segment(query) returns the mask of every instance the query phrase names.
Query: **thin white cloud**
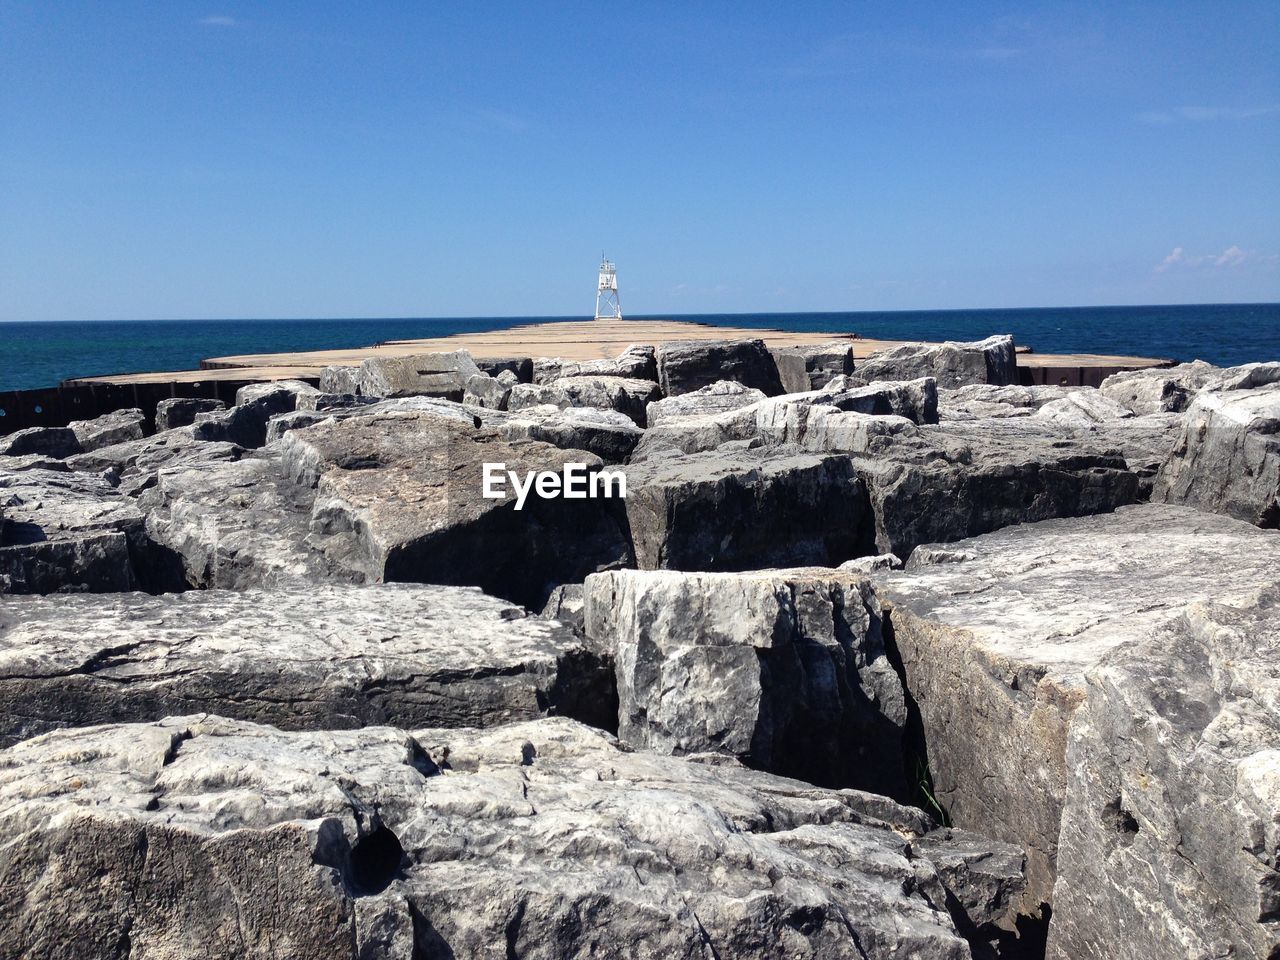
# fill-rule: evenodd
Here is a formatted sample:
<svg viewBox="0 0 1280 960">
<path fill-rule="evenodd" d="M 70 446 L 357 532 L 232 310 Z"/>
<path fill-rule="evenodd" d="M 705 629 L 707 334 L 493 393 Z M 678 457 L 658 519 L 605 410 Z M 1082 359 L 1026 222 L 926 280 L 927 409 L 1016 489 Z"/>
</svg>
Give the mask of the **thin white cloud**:
<svg viewBox="0 0 1280 960">
<path fill-rule="evenodd" d="M 1166 273 L 1172 270 L 1183 270 L 1203 268 L 1232 268 L 1250 266 L 1260 266 L 1271 268 L 1280 263 L 1280 254 L 1264 254 L 1257 251 L 1246 250 L 1234 243 L 1218 254 L 1188 254 L 1182 246 L 1177 246 L 1159 263 L 1152 270 L 1156 273 Z"/>
<path fill-rule="evenodd" d="M 207 26 L 224 27 L 235 27 L 239 22 L 233 17 L 221 15 L 211 15 L 203 18 L 198 21 L 199 24 Z"/>
<path fill-rule="evenodd" d="M 1222 120 L 1243 120 L 1280 114 L 1280 104 L 1245 107 L 1227 107 L 1185 106 L 1169 110 L 1154 110 L 1141 112 L 1134 116 L 1137 122 L 1154 125 L 1165 125 L 1181 122 L 1201 123 Z"/>
</svg>

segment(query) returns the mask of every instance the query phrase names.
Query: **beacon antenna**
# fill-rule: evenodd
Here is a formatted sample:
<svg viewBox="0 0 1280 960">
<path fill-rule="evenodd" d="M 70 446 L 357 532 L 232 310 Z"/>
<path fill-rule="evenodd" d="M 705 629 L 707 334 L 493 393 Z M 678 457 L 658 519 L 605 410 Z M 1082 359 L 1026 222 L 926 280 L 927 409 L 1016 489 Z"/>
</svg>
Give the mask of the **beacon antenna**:
<svg viewBox="0 0 1280 960">
<path fill-rule="evenodd" d="M 595 312 L 595 319 L 614 319 L 621 320 L 622 316 L 615 264 L 602 255 L 602 259 L 599 272 Z"/>
</svg>

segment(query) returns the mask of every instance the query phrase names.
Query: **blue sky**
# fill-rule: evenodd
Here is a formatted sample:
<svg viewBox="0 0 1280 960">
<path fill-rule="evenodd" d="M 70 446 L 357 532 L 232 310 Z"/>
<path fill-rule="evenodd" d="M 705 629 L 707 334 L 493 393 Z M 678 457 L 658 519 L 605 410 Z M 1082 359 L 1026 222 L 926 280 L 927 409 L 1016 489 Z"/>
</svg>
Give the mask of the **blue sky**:
<svg viewBox="0 0 1280 960">
<path fill-rule="evenodd" d="M 0 319 L 534 315 L 586 313 L 593 304 L 594 270 L 602 248 L 618 262 L 624 309 L 632 313 L 889 309 L 1280 300 L 1280 3 L 1019 4 L 717 3 L 576 4 L 11 2 L 0 0 Z"/>
</svg>

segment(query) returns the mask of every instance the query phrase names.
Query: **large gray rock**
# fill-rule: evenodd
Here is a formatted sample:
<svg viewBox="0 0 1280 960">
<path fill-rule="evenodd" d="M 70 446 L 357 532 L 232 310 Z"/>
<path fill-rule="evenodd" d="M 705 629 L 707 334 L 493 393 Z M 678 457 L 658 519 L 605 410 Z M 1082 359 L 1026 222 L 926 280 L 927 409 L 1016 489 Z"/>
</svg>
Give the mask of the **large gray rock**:
<svg viewBox="0 0 1280 960">
<path fill-rule="evenodd" d="M 533 361 L 531 378 L 521 378 L 521 382 L 532 382 L 538 384 L 549 384 L 561 378 L 583 376 L 607 376 L 654 381 L 658 380 L 654 346 L 645 345 L 630 345 L 618 357 L 588 361 L 569 361 L 559 358 L 538 358 Z"/>
<path fill-rule="evenodd" d="M 588 573 L 629 562 L 630 550 L 623 532 L 624 514 L 618 498 L 552 499 L 530 494 L 519 512 L 509 483 L 502 499 L 484 498 L 484 463 L 502 464 L 522 477 L 529 471 L 558 471 L 567 463 L 585 464 L 589 472 L 599 468 L 602 461 L 583 451 L 566 451 L 543 442 L 504 439 L 496 430 L 478 430 L 440 414 L 389 412 L 336 419 L 287 434 L 280 443 L 286 477 L 317 487 L 310 534 L 330 560 L 370 580 L 474 585 L 537 610 L 555 584 L 581 581 Z"/>
<path fill-rule="evenodd" d="M 939 415 L 941 420 L 970 420 L 997 417 L 1029 416 L 1044 405 L 1088 388 L 1051 385 L 1017 385 L 995 386 L 987 384 L 971 384 L 966 386 L 939 391 Z"/>
<path fill-rule="evenodd" d="M 73 421 L 67 425 L 75 435 L 83 452 L 89 452 L 112 445 L 142 439 L 144 434 L 145 416 L 141 409 L 130 408 L 111 412 L 90 420 Z"/>
<path fill-rule="evenodd" d="M 553 405 L 562 408 L 577 407 L 615 410 L 626 415 L 640 426 L 644 426 L 646 405 L 662 396 L 654 381 L 610 376 L 580 375 L 561 378 L 545 384 L 517 384 L 512 387 L 507 400 L 507 409 L 513 412 L 536 406 Z"/>
<path fill-rule="evenodd" d="M 1087 427 L 1100 423 L 1107 423 L 1132 417 L 1133 413 L 1130 408 L 1112 399 L 1095 389 L 1087 388 L 1071 392 L 1059 399 L 1051 401 L 1041 406 L 1035 412 L 1033 416 L 1066 426 Z"/>
<path fill-rule="evenodd" d="M 488 409 L 506 410 L 512 387 L 519 382 L 515 375 L 509 371 L 504 371 L 497 377 L 481 374 L 468 378 L 462 402 L 468 405 L 473 405 Z"/>
<path fill-rule="evenodd" d="M 822 344 L 771 348 L 785 393 L 797 393 L 821 388 L 834 378 L 851 374 L 854 369 L 852 347 L 848 341 L 834 341 Z"/>
<path fill-rule="evenodd" d="M 909 381 L 880 381 L 863 385 L 852 382 L 851 378 L 840 377 L 828 382 L 820 391 L 814 402 L 833 407 L 841 411 L 883 416 L 900 416 L 919 424 L 935 424 L 939 421 L 937 383 L 931 376 Z"/>
<path fill-rule="evenodd" d="M 823 568 L 738 573 L 679 573 L 672 571 L 622 571 L 591 575 L 585 583 L 584 629 L 615 661 L 620 706 L 618 736 L 633 746 L 670 754 L 727 753 L 755 767 L 827 786 L 849 786 L 900 797 L 905 793 L 902 735 L 907 716 L 902 686 L 883 649 L 880 606 L 864 577 Z"/>
<path fill-rule="evenodd" d="M 643 569 L 670 569 L 692 571 L 732 571 L 771 566 L 833 565 L 868 550 L 869 520 L 865 490 L 847 458 L 782 452 L 735 450 L 656 458 L 628 466 L 626 512 L 637 566 Z"/>
<path fill-rule="evenodd" d="M 318 389 L 323 393 L 339 395 L 355 395 L 359 394 L 360 367 L 353 365 L 330 365 L 322 368 L 318 382 Z"/>
<path fill-rule="evenodd" d="M 66 463 L 74 470 L 93 473 L 104 473 L 125 494 L 136 496 L 155 485 L 157 473 L 164 468 L 202 468 L 238 459 L 246 452 L 242 446 L 226 441 L 203 441 L 196 438 L 193 427 L 179 427 L 164 431 L 147 438 L 109 446 L 70 458 Z"/>
<path fill-rule="evenodd" d="M 134 562 L 151 560 L 141 514 L 133 501 L 120 494 L 106 479 L 72 472 L 32 469 L 19 472 L 0 472 L 0 593 L 41 594 L 57 592 L 105 592 L 137 589 L 140 582 Z"/>
<path fill-rule="evenodd" d="M 746 407 L 766 398 L 763 392 L 730 380 L 723 380 L 684 394 L 650 402 L 646 409 L 646 425 L 651 428 L 657 425 L 696 416 L 712 416 Z"/>
<path fill-rule="evenodd" d="M 485 426 L 492 428 L 508 440 L 534 440 L 552 444 L 565 450 L 585 450 L 609 464 L 619 464 L 628 459 L 645 434 L 628 415 L 612 410 L 578 407 L 561 408 L 553 405 L 541 405 L 521 409 L 510 414 L 498 415 L 488 411 L 477 413 Z"/>
<path fill-rule="evenodd" d="M 516 382 L 528 383 L 532 381 L 533 375 L 533 359 L 528 357 L 504 357 L 500 358 L 475 358 L 475 362 L 481 373 L 497 378 L 503 372 L 509 372 L 516 377 Z"/>
<path fill-rule="evenodd" d="M 1164 502 L 1188 504 L 1206 510 L 1223 513 L 1263 527 L 1280 528 L 1280 382 L 1252 389 L 1201 391 L 1185 414 L 1182 433 L 1156 478 L 1151 499 Z"/>
<path fill-rule="evenodd" d="M 1060 960 L 1144 960 L 1148 958 L 1238 957 L 1259 960 L 1280 956 L 1280 696 L 1280 592 L 1274 586 L 1251 596 L 1195 604 L 1130 646 L 1115 651 L 1086 673 L 1084 704 L 1076 711 L 1067 748 L 1067 799 L 1063 816 L 1049 955 Z"/>
<path fill-rule="evenodd" d="M 155 419 L 156 432 L 161 432 L 175 428 L 189 426 L 194 423 L 197 416 L 203 413 L 215 413 L 226 410 L 224 401 L 210 398 L 178 397 L 161 400 L 157 403 Z"/>
<path fill-rule="evenodd" d="M 358 575 L 335 564 L 307 544 L 313 491 L 283 480 L 279 454 L 268 454 L 232 462 L 162 469 L 154 486 L 142 495 L 138 503 L 146 512 L 146 529 L 151 539 L 169 549 L 178 558 L 186 585 L 203 589 L 288 588 L 307 593 L 315 581 L 358 579 Z"/>
<path fill-rule="evenodd" d="M 1202 389 L 1225 391 L 1253 389 L 1280 382 L 1280 361 L 1268 361 L 1251 363 L 1225 369 L 1214 373 L 1205 383 Z"/>
<path fill-rule="evenodd" d="M 81 452 L 80 444 L 75 432 L 68 427 L 33 427 L 0 436 L 0 457 L 17 457 L 29 455 L 41 455 L 59 459 L 63 459 Z"/>
<path fill-rule="evenodd" d="M 762 339 L 731 341 L 672 341 L 661 344 L 657 349 L 658 378 L 664 395 L 668 397 L 691 392 L 722 380 L 732 380 L 771 396 L 784 392 L 775 361 Z"/>
<path fill-rule="evenodd" d="M 314 394 L 320 392 L 303 381 L 285 380 L 245 385 L 237 391 L 236 404 L 223 412 L 198 413 L 192 427 L 193 435 L 197 440 L 230 442 L 246 448 L 258 448 L 266 443 L 267 425 L 271 417 L 295 411 L 300 395 Z"/>
<path fill-rule="evenodd" d="M 206 715 L 49 734 L 0 753 L 0 825 L 7 839 L 0 916 L 0 953 L 30 960 L 120 958 L 124 943 L 131 955 L 233 960 L 444 957 L 741 959 L 763 957 L 965 960 L 972 948 L 957 932 L 974 883 L 967 862 L 1010 859 L 1008 848 L 993 843 L 976 856 L 967 840 L 933 834 L 921 813 L 864 792 L 822 790 L 724 762 L 715 765 L 624 751 L 606 735 L 566 720 L 547 719 L 480 732 L 430 729 L 410 734 L 386 727 L 330 732 L 290 732 Z"/>
<path fill-rule="evenodd" d="M 134 592 L 108 597 L 10 597 L 0 611 L 0 745 L 63 727 L 157 719 L 170 715 L 207 711 L 290 729 L 332 729 L 371 725 L 487 726 L 559 712 L 612 723 L 616 715 L 600 717 L 599 705 L 612 706 L 613 677 L 568 626 L 535 617 L 472 588 L 392 584 L 366 587 L 315 584 L 307 590 L 281 592 L 212 590 L 154 596 Z"/>
<path fill-rule="evenodd" d="M 1068 732 L 1075 713 L 1088 696 L 1084 675 L 1111 653 L 1141 645 L 1192 602 L 1211 598 L 1227 604 L 1273 582 L 1280 565 L 1280 536 L 1233 520 L 1180 507 L 1145 505 L 1122 508 L 1109 515 L 1023 524 L 957 543 L 917 549 L 904 570 L 875 576 L 907 688 L 918 708 L 923 730 L 920 761 L 932 773 L 933 795 L 956 824 L 1023 846 L 1028 853 L 1028 909 L 1052 898 L 1063 806 L 1071 790 L 1067 758 Z M 1178 673 L 1180 683 L 1200 682 Z"/>
<path fill-rule="evenodd" d="M 1099 387 L 1100 394 L 1125 406 L 1136 414 L 1175 413 L 1185 411 L 1197 391 L 1222 370 L 1212 365 L 1199 360 L 1170 367 L 1145 369 L 1118 373 L 1105 378 Z"/>
<path fill-rule="evenodd" d="M 367 359 L 362 363 L 356 376 L 354 391 L 334 390 L 328 392 L 353 392 L 367 396 L 390 397 L 425 396 L 440 397 L 458 401 L 462 399 L 468 378 L 481 373 L 468 351 L 460 350 L 454 352 L 431 353 L 405 357 Z M 333 387 L 346 386 L 336 377 L 331 377 Z"/>
<path fill-rule="evenodd" d="M 857 364 L 857 377 L 868 382 L 879 380 L 911 380 L 923 377 L 934 377 L 939 387 L 948 389 L 974 384 L 1008 385 L 1019 381 L 1013 338 L 1008 335 L 997 335 L 978 342 L 908 343 L 875 353 Z"/>
<path fill-rule="evenodd" d="M 1026 418 L 983 420 L 917 428 L 899 418 L 880 418 L 840 413 L 840 424 L 816 434 L 812 423 L 808 429 L 826 448 L 851 449 L 854 470 L 867 486 L 874 518 L 876 551 L 906 557 L 919 544 L 962 539 L 1016 524 L 1053 518 L 1103 513 L 1136 501 L 1140 479 L 1105 436 L 1101 440 L 1073 435 Z"/>
</svg>

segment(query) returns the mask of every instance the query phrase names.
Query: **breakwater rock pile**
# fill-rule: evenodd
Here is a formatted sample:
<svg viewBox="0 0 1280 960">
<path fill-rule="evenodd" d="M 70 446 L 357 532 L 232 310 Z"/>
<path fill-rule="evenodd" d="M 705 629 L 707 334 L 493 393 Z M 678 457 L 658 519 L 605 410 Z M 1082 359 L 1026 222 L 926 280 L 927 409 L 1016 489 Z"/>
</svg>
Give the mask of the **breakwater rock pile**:
<svg viewBox="0 0 1280 960">
<path fill-rule="evenodd" d="M 1019 386 L 1011 337 L 897 348 L 855 365 L 847 344 L 770 350 L 760 340 L 670 343 L 588 363 L 529 357 L 477 361 L 463 351 L 326 369 L 318 387 L 295 380 L 249 386 L 233 403 L 172 400 L 149 426 L 138 410 L 0 437 L 0 957 L 40 958 L 915 958 L 1274 959 L 1280 955 L 1280 362 L 1221 369 L 1201 363 L 1116 375 L 1097 388 Z"/>
</svg>

